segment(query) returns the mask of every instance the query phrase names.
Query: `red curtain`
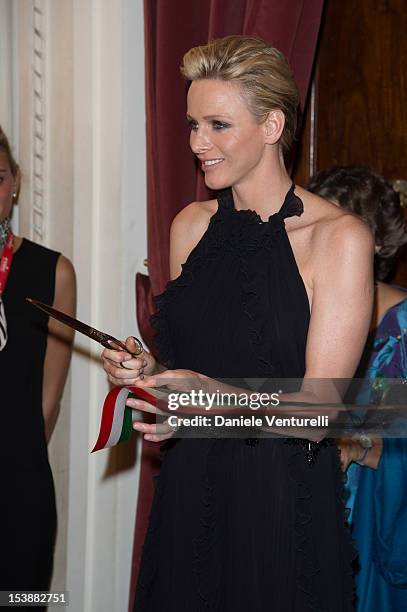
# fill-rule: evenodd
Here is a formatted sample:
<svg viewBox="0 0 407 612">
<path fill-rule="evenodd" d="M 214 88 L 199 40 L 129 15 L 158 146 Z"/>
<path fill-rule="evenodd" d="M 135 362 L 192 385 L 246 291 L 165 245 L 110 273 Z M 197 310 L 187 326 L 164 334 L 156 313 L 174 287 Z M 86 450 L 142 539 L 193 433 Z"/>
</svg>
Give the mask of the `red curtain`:
<svg viewBox="0 0 407 612">
<path fill-rule="evenodd" d="M 187 84 L 180 75 L 179 68 L 183 55 L 190 47 L 206 43 L 210 39 L 232 34 L 258 35 L 282 51 L 290 61 L 300 93 L 302 109 L 305 103 L 315 52 L 324 0 L 206 0 L 198 2 L 187 0 L 145 0 L 146 119 L 147 141 L 148 276 L 137 275 L 137 313 L 140 331 L 147 344 L 151 348 L 152 331 L 148 320 L 152 302 L 151 296 L 162 292 L 169 277 L 168 260 L 170 223 L 179 210 L 195 199 L 205 199 L 208 195 L 193 156 L 189 148 L 189 132 L 185 117 Z M 157 468 L 157 449 L 155 444 L 143 442 L 143 448 L 133 556 L 132 579 L 129 605 L 132 610 L 137 572 L 153 493 L 152 476 Z"/>
</svg>

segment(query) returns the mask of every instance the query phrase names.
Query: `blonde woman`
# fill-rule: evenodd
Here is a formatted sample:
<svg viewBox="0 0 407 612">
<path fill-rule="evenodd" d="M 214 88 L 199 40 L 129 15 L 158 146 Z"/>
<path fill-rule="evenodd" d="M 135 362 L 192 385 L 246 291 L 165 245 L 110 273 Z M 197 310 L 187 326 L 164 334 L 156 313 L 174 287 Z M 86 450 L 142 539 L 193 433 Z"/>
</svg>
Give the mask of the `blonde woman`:
<svg viewBox="0 0 407 612">
<path fill-rule="evenodd" d="M 114 384 L 139 383 L 151 388 L 172 379 L 175 384 L 187 380 L 196 387 L 217 389 L 219 378 L 250 378 L 303 379 L 303 386 L 287 398 L 318 402 L 326 400 L 310 382 L 316 379 L 351 378 L 358 363 L 367 334 L 372 304 L 372 237 L 365 224 L 334 205 L 293 184 L 284 166 L 284 154 L 293 142 L 299 96 L 285 56 L 261 39 L 233 35 L 190 50 L 183 58 L 182 73 L 190 82 L 187 105 L 191 149 L 199 160 L 208 187 L 218 191 L 218 199 L 188 204 L 172 223 L 170 259 L 172 281 L 158 299 L 155 319 L 161 363 L 157 364 L 147 352 L 142 359 L 132 359 L 123 352 L 104 351 L 105 368 Z M 330 440 L 316 441 L 312 438 L 179 439 L 169 442 L 158 481 L 140 571 L 135 606 L 137 612 L 218 610 L 224 612 L 325 610 L 343 612 L 352 609 L 353 592 L 351 562 L 354 553 L 344 523 L 344 510 L 340 500 L 342 481 L 338 450 Z M 136 424 L 149 440 L 162 440 L 170 434 L 152 425 Z M 140 400 L 129 400 L 128 405 L 143 410 L 152 409 Z"/>
</svg>

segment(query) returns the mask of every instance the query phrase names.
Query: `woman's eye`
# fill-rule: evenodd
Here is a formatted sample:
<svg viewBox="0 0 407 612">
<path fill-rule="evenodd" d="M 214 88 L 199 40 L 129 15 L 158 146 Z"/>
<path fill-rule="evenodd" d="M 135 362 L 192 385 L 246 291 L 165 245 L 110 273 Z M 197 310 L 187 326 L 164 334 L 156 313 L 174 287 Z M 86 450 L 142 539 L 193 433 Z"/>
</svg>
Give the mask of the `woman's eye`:
<svg viewBox="0 0 407 612">
<path fill-rule="evenodd" d="M 197 122 L 193 121 L 188 121 L 189 128 L 194 131 L 196 131 L 198 129 L 198 125 Z"/>
<path fill-rule="evenodd" d="M 226 128 L 230 127 L 230 124 L 220 121 L 215 120 L 214 122 L 213 120 L 213 129 L 218 130 L 226 129 Z"/>
</svg>

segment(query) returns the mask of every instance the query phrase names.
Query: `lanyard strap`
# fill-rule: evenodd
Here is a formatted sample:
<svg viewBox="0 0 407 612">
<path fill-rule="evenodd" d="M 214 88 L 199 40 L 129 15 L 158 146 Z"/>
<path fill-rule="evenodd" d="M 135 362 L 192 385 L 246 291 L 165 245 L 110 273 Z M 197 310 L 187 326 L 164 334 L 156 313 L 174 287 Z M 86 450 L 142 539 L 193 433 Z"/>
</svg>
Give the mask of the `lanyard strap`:
<svg viewBox="0 0 407 612">
<path fill-rule="evenodd" d="M 3 293 L 6 283 L 11 266 L 13 256 L 14 242 L 14 235 L 10 230 L 8 238 L 1 257 L 0 262 L 0 298 Z"/>
</svg>

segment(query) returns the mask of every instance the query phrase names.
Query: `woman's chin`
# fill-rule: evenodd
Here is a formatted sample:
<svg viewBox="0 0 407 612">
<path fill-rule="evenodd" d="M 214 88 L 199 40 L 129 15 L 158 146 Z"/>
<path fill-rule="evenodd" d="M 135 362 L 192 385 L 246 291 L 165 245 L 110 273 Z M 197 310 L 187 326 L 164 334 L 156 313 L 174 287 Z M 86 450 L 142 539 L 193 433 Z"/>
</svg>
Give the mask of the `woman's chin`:
<svg viewBox="0 0 407 612">
<path fill-rule="evenodd" d="M 217 180 L 215 177 L 211 177 L 205 174 L 204 181 L 205 181 L 205 185 L 210 189 L 214 191 L 218 191 L 226 188 L 230 186 L 229 184 L 219 178 Z"/>
</svg>

